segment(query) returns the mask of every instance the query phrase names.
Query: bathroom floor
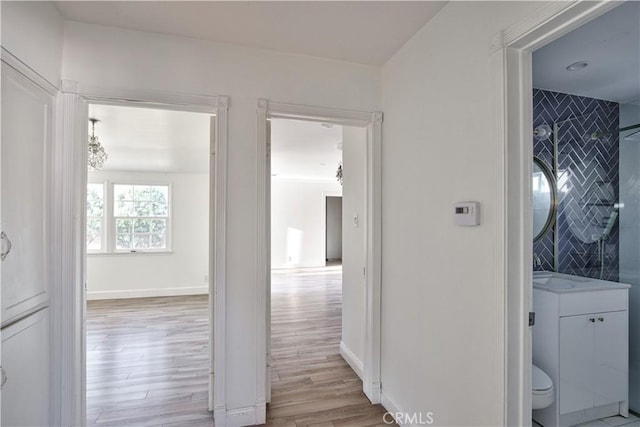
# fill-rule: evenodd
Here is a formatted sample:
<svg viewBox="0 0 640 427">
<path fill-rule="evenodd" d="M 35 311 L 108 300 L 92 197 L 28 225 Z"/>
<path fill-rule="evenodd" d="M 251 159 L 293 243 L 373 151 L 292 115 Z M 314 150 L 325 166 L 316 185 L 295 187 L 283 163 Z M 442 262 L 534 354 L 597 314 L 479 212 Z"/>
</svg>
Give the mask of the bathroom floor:
<svg viewBox="0 0 640 427">
<path fill-rule="evenodd" d="M 577 427 L 618 427 L 622 426 L 629 427 L 640 427 L 640 418 L 634 414 L 630 414 L 628 418 L 626 418 L 619 416 L 610 417 L 599 420 L 592 421 L 574 426 Z M 541 427 L 541 425 L 533 421 L 533 427 Z"/>
</svg>

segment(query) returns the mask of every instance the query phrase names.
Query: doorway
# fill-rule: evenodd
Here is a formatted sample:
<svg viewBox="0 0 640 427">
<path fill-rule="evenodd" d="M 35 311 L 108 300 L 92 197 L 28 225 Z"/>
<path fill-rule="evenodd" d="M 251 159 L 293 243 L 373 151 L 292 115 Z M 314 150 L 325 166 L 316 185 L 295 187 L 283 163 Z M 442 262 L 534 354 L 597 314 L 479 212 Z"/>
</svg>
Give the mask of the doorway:
<svg viewBox="0 0 640 427">
<path fill-rule="evenodd" d="M 270 297 L 271 293 L 271 221 L 270 214 L 271 194 L 270 119 L 278 118 L 304 120 L 337 125 L 353 126 L 366 129 L 366 159 L 364 179 L 365 194 L 364 233 L 365 243 L 364 268 L 362 272 L 365 281 L 366 297 L 364 302 L 365 320 L 365 338 L 363 368 L 363 391 L 372 403 L 380 403 L 380 342 L 379 338 L 380 294 L 380 238 L 381 234 L 380 211 L 380 166 L 382 113 L 365 113 L 324 108 L 275 103 L 265 100 L 258 100 L 258 177 L 257 181 L 258 197 L 258 296 L 257 329 L 265 340 L 259 339 L 258 344 L 263 343 L 264 347 L 258 346 L 258 401 L 270 402 L 271 398 L 271 317 Z"/>
<path fill-rule="evenodd" d="M 88 107 L 90 127 L 87 180 L 86 259 L 87 306 L 86 310 L 87 356 L 87 425 L 115 422 L 134 424 L 189 420 L 205 424 L 213 420 L 208 408 L 209 395 L 208 312 L 210 263 L 209 246 L 210 147 L 213 118 L 211 114 L 172 110 L 165 107 L 146 108 L 137 106 L 90 103 Z"/>
<path fill-rule="evenodd" d="M 62 273 L 69 284 L 69 289 L 63 289 L 62 297 L 55 301 L 56 307 L 63 308 L 57 344 L 61 350 L 73 363 L 62 366 L 60 376 L 69 394 L 61 397 L 74 404 L 64 415 L 65 423 L 80 425 L 86 423 L 86 402 L 87 398 L 85 317 L 86 313 L 85 268 L 86 238 L 87 142 L 90 134 L 87 130 L 89 104 L 130 106 L 205 113 L 211 115 L 211 149 L 208 155 L 210 162 L 209 230 L 210 258 L 215 262 L 210 262 L 208 306 L 215 308 L 207 310 L 209 315 L 207 344 L 208 348 L 208 410 L 225 406 L 224 373 L 214 376 L 214 371 L 221 372 L 224 365 L 224 357 L 213 359 L 214 348 L 225 348 L 224 323 L 224 307 L 226 303 L 226 195 L 226 178 L 228 97 L 221 97 L 179 95 L 156 92 L 129 90 L 112 92 L 94 88 L 79 93 L 72 90 L 61 95 L 61 103 L 64 107 L 62 129 L 64 145 L 63 149 L 71 153 L 63 162 L 61 179 L 73 184 L 74 191 L 63 194 L 61 203 L 74 207 L 73 211 L 62 217 L 61 240 L 71 244 L 63 246 L 60 257 L 71 261 L 65 264 Z M 222 316 L 222 321 L 214 322 L 214 312 Z"/>
<path fill-rule="evenodd" d="M 619 5 L 611 2 L 579 2 L 568 4 L 557 4 L 552 7 L 543 8 L 526 22 L 509 28 L 495 38 L 491 46 L 493 71 L 495 77 L 494 104 L 499 112 L 496 116 L 496 127 L 501 152 L 505 153 L 502 195 L 500 201 L 507 209 L 497 218 L 505 231 L 505 249 L 501 256 L 506 304 L 504 323 L 506 342 L 505 385 L 506 425 L 531 425 L 532 403 L 532 354 L 530 316 L 532 309 L 532 262 L 533 258 L 532 243 L 533 238 L 532 193 L 533 150 L 531 142 L 533 126 L 532 101 L 533 95 L 532 72 L 532 53 L 542 47 Z"/>
<path fill-rule="evenodd" d="M 342 262 L 342 250 L 343 246 L 342 237 L 342 196 L 325 196 L 325 231 L 325 258 L 327 265 L 335 265 Z"/>
</svg>

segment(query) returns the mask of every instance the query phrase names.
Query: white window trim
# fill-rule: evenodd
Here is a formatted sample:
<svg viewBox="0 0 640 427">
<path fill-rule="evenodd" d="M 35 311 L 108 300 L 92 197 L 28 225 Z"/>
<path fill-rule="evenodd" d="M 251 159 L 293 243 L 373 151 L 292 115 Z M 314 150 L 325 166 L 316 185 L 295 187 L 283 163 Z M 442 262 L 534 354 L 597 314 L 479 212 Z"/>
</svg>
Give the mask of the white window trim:
<svg viewBox="0 0 640 427">
<path fill-rule="evenodd" d="M 173 234 L 172 183 L 166 181 L 137 179 L 125 180 L 93 180 L 89 179 L 88 184 L 104 184 L 104 214 L 103 223 L 104 225 L 102 233 L 103 243 L 101 250 L 87 250 L 87 255 L 92 256 L 110 256 L 162 254 L 173 254 L 172 237 Z M 115 203 L 114 196 L 114 185 L 129 185 L 166 186 L 168 189 L 167 216 L 166 247 L 159 249 L 116 249 L 116 228 L 115 224 L 116 218 L 114 210 Z"/>
</svg>

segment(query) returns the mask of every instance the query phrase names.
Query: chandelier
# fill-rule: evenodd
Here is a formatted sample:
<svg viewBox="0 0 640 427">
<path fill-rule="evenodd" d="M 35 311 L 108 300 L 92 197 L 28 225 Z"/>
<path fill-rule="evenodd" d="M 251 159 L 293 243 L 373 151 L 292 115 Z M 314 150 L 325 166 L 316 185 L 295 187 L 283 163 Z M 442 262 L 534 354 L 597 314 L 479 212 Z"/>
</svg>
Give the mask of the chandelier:
<svg viewBox="0 0 640 427">
<path fill-rule="evenodd" d="M 340 161 L 336 174 L 336 178 L 340 185 L 343 185 L 343 167 L 341 162 Z"/>
<path fill-rule="evenodd" d="M 90 170 L 98 170 L 102 168 L 104 164 L 108 157 L 108 155 L 105 151 L 103 146 L 100 143 L 95 135 L 95 124 L 100 120 L 93 118 L 88 119 L 92 124 L 91 135 L 88 142 L 88 166 Z"/>
</svg>

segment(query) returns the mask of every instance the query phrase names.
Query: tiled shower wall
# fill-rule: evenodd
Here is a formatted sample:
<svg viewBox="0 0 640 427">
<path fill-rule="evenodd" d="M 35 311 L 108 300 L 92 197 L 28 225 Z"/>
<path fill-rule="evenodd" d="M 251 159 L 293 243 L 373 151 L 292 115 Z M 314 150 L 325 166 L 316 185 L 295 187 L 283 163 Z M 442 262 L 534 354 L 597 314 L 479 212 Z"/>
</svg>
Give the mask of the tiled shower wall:
<svg viewBox="0 0 640 427">
<path fill-rule="evenodd" d="M 558 272 L 588 277 L 600 277 L 599 245 L 595 239 L 602 231 L 618 200 L 619 190 L 619 105 L 613 102 L 542 90 L 534 89 L 533 96 L 534 128 L 545 123 L 552 128 L 558 123 L 558 168 L 557 172 L 559 202 L 557 211 L 558 231 Z M 619 229 L 617 220 L 609 237 L 605 242 L 604 279 L 618 281 Z M 543 264 L 536 269 L 554 270 L 554 232 L 551 228 L 546 235 L 533 245 L 533 250 L 540 258 Z M 534 155 L 541 159 L 552 169 L 553 165 L 554 142 L 552 138 L 533 142 Z"/>
</svg>

